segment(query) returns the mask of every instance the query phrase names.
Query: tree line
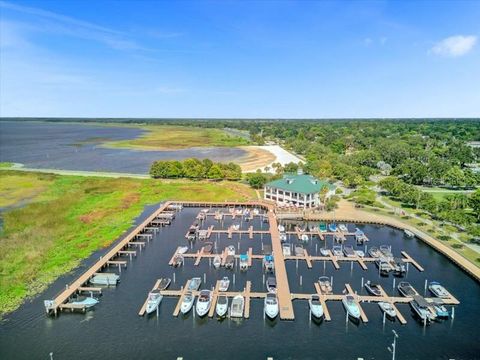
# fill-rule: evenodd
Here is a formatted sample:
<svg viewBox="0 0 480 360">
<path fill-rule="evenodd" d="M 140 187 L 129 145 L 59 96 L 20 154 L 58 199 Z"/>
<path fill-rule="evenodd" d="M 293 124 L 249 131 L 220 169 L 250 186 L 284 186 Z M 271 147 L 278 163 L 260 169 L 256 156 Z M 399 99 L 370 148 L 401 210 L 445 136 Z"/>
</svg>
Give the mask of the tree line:
<svg viewBox="0 0 480 360">
<path fill-rule="evenodd" d="M 182 161 L 172 160 L 156 161 L 151 165 L 150 174 L 153 178 L 166 178 L 170 179 L 175 178 L 203 179 L 220 180 L 240 180 L 242 177 L 241 167 L 237 164 L 231 162 L 226 164 L 224 163 L 214 162 L 209 159 L 200 160 L 195 158 L 190 158 Z"/>
</svg>

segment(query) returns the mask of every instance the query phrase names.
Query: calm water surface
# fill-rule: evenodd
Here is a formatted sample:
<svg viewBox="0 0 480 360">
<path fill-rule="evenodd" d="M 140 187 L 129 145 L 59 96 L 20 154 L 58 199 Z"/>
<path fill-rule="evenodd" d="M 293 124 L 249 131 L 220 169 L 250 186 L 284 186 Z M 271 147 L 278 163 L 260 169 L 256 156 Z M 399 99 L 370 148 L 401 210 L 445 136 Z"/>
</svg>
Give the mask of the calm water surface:
<svg viewBox="0 0 480 360">
<path fill-rule="evenodd" d="M 127 149 L 116 149 L 102 148 L 100 144 L 107 141 L 133 139 L 143 134 L 144 130 L 132 128 L 96 125 L 77 123 L 62 123 L 11 121 L 0 121 L 0 162 L 10 162 L 23 163 L 26 167 L 37 168 L 113 172 L 140 173 L 148 173 L 151 163 L 156 160 L 180 160 L 192 157 L 201 158 L 209 158 L 214 161 L 228 162 L 236 160 L 246 154 L 244 150 L 237 148 L 228 148 L 206 147 L 167 151 L 139 151 Z"/>
<path fill-rule="evenodd" d="M 209 266 L 208 260 L 203 260 L 198 267 L 193 267 L 193 259 L 187 259 L 184 267 L 175 270 L 167 265 L 177 246 L 188 244 L 183 236 L 200 209 L 189 208 L 182 211 L 171 226 L 163 229 L 129 265 L 121 274 L 121 282 L 118 287 L 105 290 L 96 308 L 86 314 L 62 313 L 57 319 L 44 315 L 43 300 L 52 298 L 106 251 L 96 253 L 72 274 L 61 278 L 42 294 L 6 318 L 0 325 L 0 359 L 48 359 L 49 352 L 54 352 L 54 359 L 89 359 L 108 358 L 127 359 L 174 358 L 181 356 L 188 359 L 264 359 L 269 356 L 279 359 L 384 359 L 391 358 L 387 349 L 392 339 L 392 328 L 398 332 L 397 359 L 480 359 L 479 327 L 480 286 L 445 258 L 419 240 L 406 238 L 401 231 L 379 226 L 360 226 L 371 239 L 368 246 L 391 245 L 396 256 L 404 249 L 426 269 L 422 274 L 411 265 L 406 279 L 422 294 L 425 279 L 441 281 L 462 303 L 456 307 L 455 319 L 433 323 L 425 328 L 413 318 L 408 304 L 398 306 L 408 322 L 404 327 L 397 322 L 382 323 L 382 314 L 376 304 L 361 304 L 370 320 L 367 324 L 345 321 L 345 312 L 340 302 L 327 302 L 333 321 L 317 323 L 310 320 L 307 301 L 294 301 L 296 321 L 264 320 L 262 300 L 252 300 L 250 319 L 238 321 L 195 318 L 192 313 L 174 318 L 172 313 L 176 303 L 176 298 L 163 298 L 159 317 L 139 317 L 138 312 L 156 279 L 175 275 L 176 281 L 170 288 L 177 289 L 193 276 L 206 276 L 208 288 L 225 275 L 232 277 L 232 272 L 224 269 L 216 270 Z M 334 292 L 341 293 L 344 283 L 350 283 L 355 291 L 362 293 L 361 278 L 379 282 L 389 294 L 398 294 L 392 287 L 393 277 L 380 279 L 373 263 L 366 272 L 356 264 L 341 263 L 341 269 L 336 271 L 330 263 L 314 262 L 314 268 L 308 270 L 304 262 L 289 261 L 287 265 L 290 289 L 294 292 L 310 293 L 314 291 L 313 282 L 321 275 L 334 276 Z M 264 291 L 261 260 L 254 260 L 253 267 L 246 273 L 236 272 L 235 290 L 242 290 L 247 280 L 252 281 L 252 291 Z M 219 251 L 229 244 L 240 245 L 242 253 L 252 246 L 255 253 L 260 253 L 262 244 L 270 244 L 270 237 L 257 235 L 253 241 L 244 236 L 240 241 L 236 235 L 230 241 L 225 235 L 216 240 Z M 307 247 L 312 255 L 323 243 L 312 239 Z M 268 226 L 255 219 L 255 229 Z M 202 244 L 198 242 L 192 247 L 195 252 Z M 220 226 L 212 217 L 206 225 L 210 223 Z M 224 223 L 224 229 L 232 223 L 231 219 Z M 303 275 L 303 287 L 299 281 L 299 275 Z M 330 248 L 333 240 L 328 238 L 327 243 Z M 150 208 L 138 220 L 144 219 Z M 351 238 L 346 242 L 354 243 Z"/>
</svg>

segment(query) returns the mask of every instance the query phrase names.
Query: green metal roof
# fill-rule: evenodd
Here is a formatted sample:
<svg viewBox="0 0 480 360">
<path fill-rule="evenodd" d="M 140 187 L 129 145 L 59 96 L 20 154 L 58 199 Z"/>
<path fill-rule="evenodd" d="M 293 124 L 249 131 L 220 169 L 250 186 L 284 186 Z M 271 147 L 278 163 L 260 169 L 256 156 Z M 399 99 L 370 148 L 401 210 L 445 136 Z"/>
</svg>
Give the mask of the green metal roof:
<svg viewBox="0 0 480 360">
<path fill-rule="evenodd" d="M 269 182 L 266 186 L 277 188 L 288 191 L 307 194 L 313 193 L 317 193 L 321 191 L 324 186 L 331 190 L 335 188 L 335 186 L 325 181 L 317 179 L 310 175 L 302 174 L 284 174 L 283 178 Z"/>
</svg>

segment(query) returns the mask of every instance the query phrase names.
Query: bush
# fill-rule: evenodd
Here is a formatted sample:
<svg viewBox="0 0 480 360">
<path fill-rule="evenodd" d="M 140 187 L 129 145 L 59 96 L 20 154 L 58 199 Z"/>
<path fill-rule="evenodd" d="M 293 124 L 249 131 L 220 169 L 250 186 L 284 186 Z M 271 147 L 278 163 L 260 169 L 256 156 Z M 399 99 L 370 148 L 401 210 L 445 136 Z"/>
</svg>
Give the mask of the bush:
<svg viewBox="0 0 480 360">
<path fill-rule="evenodd" d="M 192 158 L 181 161 L 156 161 L 151 165 L 150 174 L 154 178 L 178 178 L 201 179 L 206 179 L 219 180 L 223 179 L 234 180 L 240 180 L 242 176 L 242 172 L 240 166 L 234 163 L 222 164 L 224 163 L 215 163 L 208 159 L 201 161 L 195 158 Z"/>
</svg>

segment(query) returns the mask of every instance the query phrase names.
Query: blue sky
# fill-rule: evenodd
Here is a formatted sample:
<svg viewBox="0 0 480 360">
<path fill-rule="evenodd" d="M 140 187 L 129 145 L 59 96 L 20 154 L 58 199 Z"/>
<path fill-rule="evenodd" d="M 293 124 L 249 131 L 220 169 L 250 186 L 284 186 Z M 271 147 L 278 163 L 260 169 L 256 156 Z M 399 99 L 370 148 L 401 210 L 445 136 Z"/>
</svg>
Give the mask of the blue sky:
<svg viewBox="0 0 480 360">
<path fill-rule="evenodd" d="M 162 117 L 326 118 L 363 117 L 479 117 L 480 111 L 480 1 L 377 1 L 373 2 L 247 1 L 190 2 L 186 1 L 0 1 L 0 116 Z"/>
</svg>

